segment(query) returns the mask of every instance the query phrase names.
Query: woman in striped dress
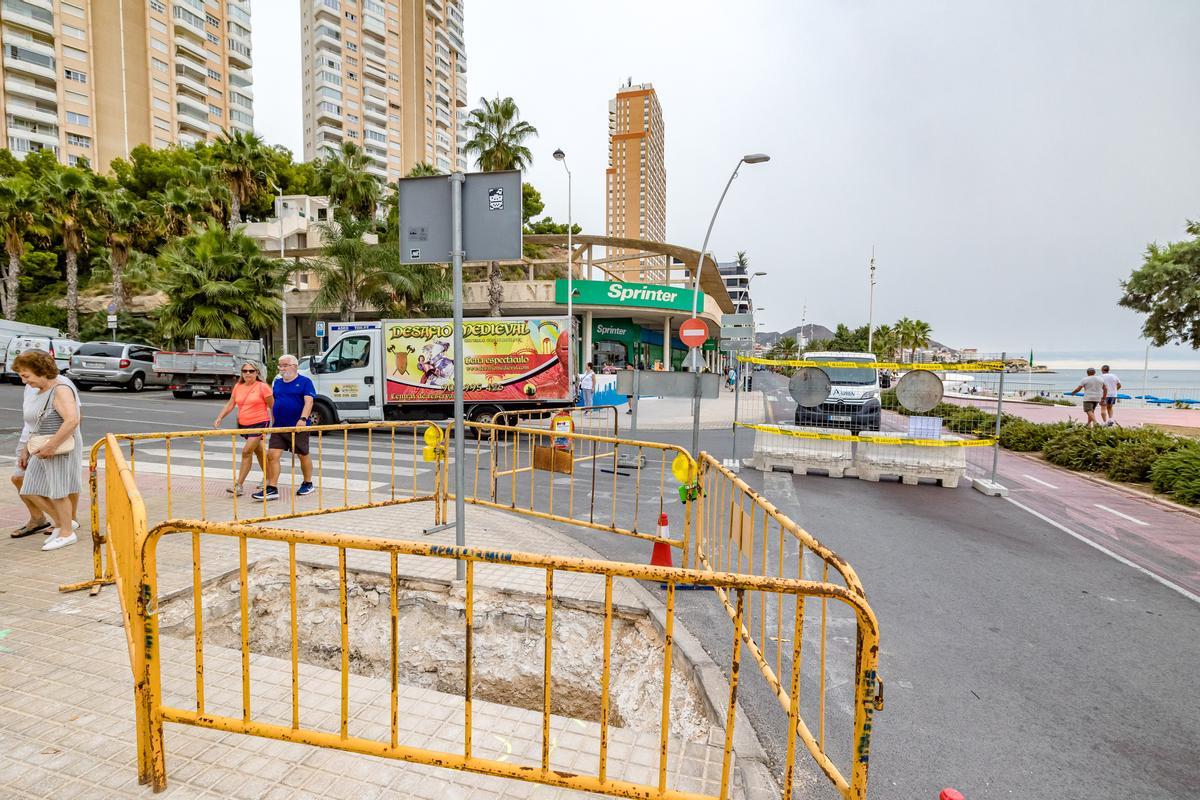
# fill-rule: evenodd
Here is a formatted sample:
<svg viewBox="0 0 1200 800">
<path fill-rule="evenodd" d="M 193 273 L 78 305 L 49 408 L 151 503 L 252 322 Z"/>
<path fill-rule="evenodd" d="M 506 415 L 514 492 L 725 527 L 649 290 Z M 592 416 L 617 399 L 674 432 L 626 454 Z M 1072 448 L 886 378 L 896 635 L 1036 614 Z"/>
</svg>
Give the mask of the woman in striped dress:
<svg viewBox="0 0 1200 800">
<path fill-rule="evenodd" d="M 53 521 L 54 529 L 42 549 L 53 550 L 76 543 L 77 538 L 72 526 L 70 495 L 80 493 L 82 488 L 81 472 L 82 437 L 79 430 L 80 416 L 74 387 L 58 382 L 58 370 L 53 356 L 43 351 L 24 351 L 13 362 L 12 367 L 25 384 L 37 390 L 41 401 L 38 424 L 34 433 L 49 436 L 48 440 L 36 448 L 31 446 L 27 450 L 29 459 L 21 492 L 44 510 Z M 55 451 L 69 438 L 75 443 L 70 452 L 54 455 Z"/>
</svg>

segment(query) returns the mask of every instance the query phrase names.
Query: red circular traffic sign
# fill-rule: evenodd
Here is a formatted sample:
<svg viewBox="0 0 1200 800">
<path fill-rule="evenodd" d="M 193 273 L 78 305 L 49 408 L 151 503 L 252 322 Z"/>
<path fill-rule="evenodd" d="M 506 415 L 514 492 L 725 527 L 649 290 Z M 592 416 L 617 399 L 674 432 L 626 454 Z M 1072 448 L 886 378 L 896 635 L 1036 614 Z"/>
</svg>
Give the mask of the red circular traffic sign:
<svg viewBox="0 0 1200 800">
<path fill-rule="evenodd" d="M 683 344 L 688 347 L 699 347 L 708 339 L 708 332 L 706 324 L 702 321 L 693 317 L 683 322 L 680 327 L 679 333 L 679 337 Z"/>
</svg>

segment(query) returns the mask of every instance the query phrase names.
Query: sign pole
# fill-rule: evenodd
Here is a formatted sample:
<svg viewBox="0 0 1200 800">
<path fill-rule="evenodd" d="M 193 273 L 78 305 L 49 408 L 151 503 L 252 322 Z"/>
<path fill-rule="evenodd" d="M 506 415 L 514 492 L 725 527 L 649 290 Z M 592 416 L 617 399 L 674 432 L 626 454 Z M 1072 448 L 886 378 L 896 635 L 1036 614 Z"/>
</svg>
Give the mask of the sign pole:
<svg viewBox="0 0 1200 800">
<path fill-rule="evenodd" d="M 732 464 L 731 468 L 735 473 L 740 471 L 740 463 L 738 460 L 738 452 L 737 448 L 738 438 L 738 418 L 740 389 L 743 379 L 740 363 L 736 361 L 735 353 L 731 349 L 730 354 L 731 364 L 735 364 L 736 376 L 734 394 L 734 404 L 732 440 Z"/>
<path fill-rule="evenodd" d="M 462 274 L 463 256 L 462 191 L 466 175 L 457 171 L 449 176 L 451 187 L 451 253 L 453 280 L 453 303 L 454 391 L 453 410 L 454 416 L 455 542 L 458 547 L 465 547 L 465 462 L 464 375 L 463 296 L 463 278 Z M 456 576 L 458 580 L 465 580 L 465 563 L 459 559 L 456 563 Z"/>
</svg>

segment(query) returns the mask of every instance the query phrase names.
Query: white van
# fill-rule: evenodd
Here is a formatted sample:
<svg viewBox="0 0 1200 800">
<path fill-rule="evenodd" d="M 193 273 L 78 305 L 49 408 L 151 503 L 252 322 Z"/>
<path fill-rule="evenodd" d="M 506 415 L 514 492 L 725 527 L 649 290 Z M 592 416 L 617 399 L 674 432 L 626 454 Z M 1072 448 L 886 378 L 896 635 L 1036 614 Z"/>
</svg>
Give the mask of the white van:
<svg viewBox="0 0 1200 800">
<path fill-rule="evenodd" d="M 831 393 L 824 403 L 814 408 L 796 407 L 795 425 L 847 429 L 856 434 L 862 431 L 877 431 L 881 429 L 880 383 L 878 370 L 870 367 L 819 367 L 830 379 Z M 821 362 L 853 362 L 872 363 L 877 361 L 876 356 L 870 353 L 822 351 L 824 352 L 804 352 L 802 359 Z"/>
<path fill-rule="evenodd" d="M 19 353 L 29 350 L 42 350 L 48 352 L 54 357 L 60 372 L 65 372 L 70 365 L 71 357 L 82 344 L 81 342 L 64 338 L 44 336 L 14 336 L 9 340 L 6 357 L 9 364 Z"/>
<path fill-rule="evenodd" d="M 4 379 L 19 383 L 19 379 L 11 370 L 8 365 L 15 353 L 9 354 L 9 345 L 15 337 L 32 336 L 55 338 L 60 337 L 60 332 L 57 328 L 5 320 L 0 320 L 0 375 Z"/>
</svg>

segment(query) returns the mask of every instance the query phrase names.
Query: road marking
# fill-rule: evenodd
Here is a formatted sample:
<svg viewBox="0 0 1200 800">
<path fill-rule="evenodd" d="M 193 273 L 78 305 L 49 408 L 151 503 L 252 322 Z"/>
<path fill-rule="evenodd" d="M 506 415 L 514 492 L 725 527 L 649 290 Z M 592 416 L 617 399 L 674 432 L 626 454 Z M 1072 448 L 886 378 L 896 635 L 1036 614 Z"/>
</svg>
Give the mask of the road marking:
<svg viewBox="0 0 1200 800">
<path fill-rule="evenodd" d="M 1101 504 L 1094 504 L 1096 507 L 1115 515 L 1142 526 L 1149 526 L 1149 523 L 1143 521 L 1108 507 Z"/>
<path fill-rule="evenodd" d="M 159 409 L 153 409 L 147 406 L 130 406 L 99 402 L 83 402 L 82 404 L 85 408 L 89 406 L 104 408 L 112 408 L 146 413 L 147 412 L 157 414 L 165 413 L 174 414 L 181 414 L 185 412 L 181 410 Z"/>
<path fill-rule="evenodd" d="M 1042 485 L 1048 488 L 1057 490 L 1059 487 L 1037 478 L 1031 475 L 1027 474 L 1023 474 L 1023 477 Z"/>
<path fill-rule="evenodd" d="M 184 425 L 157 421 L 145 422 L 132 420 L 128 417 L 118 418 L 94 415 L 85 412 L 82 416 L 81 423 L 85 425 L 88 419 L 99 420 L 116 421 L 126 423 L 136 422 L 143 425 L 155 425 L 186 430 L 198 430 L 195 424 L 189 425 Z"/>
<path fill-rule="evenodd" d="M 1200 596 L 1106 548 L 1102 545 L 1080 534 L 1075 532 L 1058 522 L 1010 497 L 1004 499 L 1045 522 L 1127 566 L 1131 567 L 1194 602 L 1200 603 Z"/>
</svg>

